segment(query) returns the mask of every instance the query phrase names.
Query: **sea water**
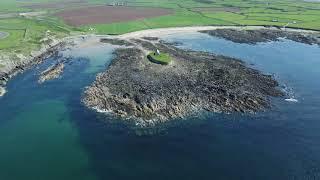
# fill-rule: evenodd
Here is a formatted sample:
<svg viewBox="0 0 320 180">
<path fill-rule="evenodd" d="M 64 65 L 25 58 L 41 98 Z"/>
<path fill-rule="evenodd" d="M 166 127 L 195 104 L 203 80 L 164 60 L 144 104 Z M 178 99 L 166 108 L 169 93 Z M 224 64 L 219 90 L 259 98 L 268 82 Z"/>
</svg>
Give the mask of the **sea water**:
<svg viewBox="0 0 320 180">
<path fill-rule="evenodd" d="M 211 179 L 239 180 L 244 179 L 320 179 L 320 171 L 320 48 L 316 45 L 308 45 L 286 40 L 276 42 L 260 43 L 256 45 L 240 44 L 198 33 L 168 35 L 162 38 L 168 41 L 181 43 L 180 48 L 199 50 L 239 58 L 251 67 L 272 75 L 280 82 L 280 88 L 287 92 L 288 98 L 271 98 L 273 106 L 268 110 L 254 114 L 227 114 L 205 113 L 201 116 L 189 118 L 162 128 L 157 131 L 139 130 L 139 133 L 112 116 L 105 116 L 85 108 L 81 103 L 81 96 L 86 87 L 93 82 L 97 73 L 104 71 L 112 60 L 114 47 L 105 45 L 93 45 L 85 49 L 75 49 L 63 52 L 61 56 L 71 57 L 66 66 L 61 78 L 38 84 L 39 73 L 55 62 L 60 56 L 50 58 L 43 64 L 29 70 L 13 78 L 8 84 L 5 96 L 0 98 L 0 180 L 52 180 L 63 179 L 74 180 L 165 179 Z M 290 98 L 298 101 L 285 101 Z"/>
</svg>

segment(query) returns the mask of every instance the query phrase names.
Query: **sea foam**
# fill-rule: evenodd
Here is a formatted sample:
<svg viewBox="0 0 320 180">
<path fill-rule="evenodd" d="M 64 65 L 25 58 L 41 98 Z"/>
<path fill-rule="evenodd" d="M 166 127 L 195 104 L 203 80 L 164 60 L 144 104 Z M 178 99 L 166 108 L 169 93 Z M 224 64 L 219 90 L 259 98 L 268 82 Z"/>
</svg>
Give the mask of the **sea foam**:
<svg viewBox="0 0 320 180">
<path fill-rule="evenodd" d="M 294 103 L 298 102 L 298 100 L 294 98 L 288 98 L 284 100 L 288 102 L 293 102 Z"/>
</svg>

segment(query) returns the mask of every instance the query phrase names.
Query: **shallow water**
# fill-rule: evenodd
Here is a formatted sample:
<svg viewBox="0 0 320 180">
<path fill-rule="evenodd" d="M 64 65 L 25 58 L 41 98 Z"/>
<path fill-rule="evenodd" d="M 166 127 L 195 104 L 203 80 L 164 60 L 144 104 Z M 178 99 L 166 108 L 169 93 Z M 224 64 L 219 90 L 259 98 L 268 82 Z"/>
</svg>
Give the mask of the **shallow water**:
<svg viewBox="0 0 320 180">
<path fill-rule="evenodd" d="M 106 117 L 111 121 L 101 121 L 106 118 L 81 106 L 80 98 L 85 86 L 90 85 L 97 73 L 103 71 L 111 61 L 113 48 L 109 46 L 93 46 L 85 51 L 81 49 L 65 52 L 64 56 L 74 55 L 61 78 L 39 85 L 37 81 L 39 72 L 54 62 L 55 58 L 51 58 L 37 68 L 31 69 L 10 81 L 7 88 L 8 92 L 0 101 L 0 179 L 11 180 L 32 179 L 66 179 L 71 180 L 130 179 L 246 179 L 320 179 L 320 94 L 320 48 L 285 40 L 280 42 L 261 43 L 257 45 L 239 44 L 197 33 L 180 35 L 170 35 L 164 38 L 169 41 L 177 41 L 182 43 L 181 47 L 211 52 L 240 58 L 251 66 L 269 74 L 273 74 L 288 93 L 289 98 L 295 98 L 299 102 L 289 102 L 282 98 L 272 99 L 274 106 L 270 110 L 252 115 L 230 114 L 232 115 L 207 113 L 200 117 L 195 117 L 155 130 L 136 131 L 111 117 Z"/>
</svg>

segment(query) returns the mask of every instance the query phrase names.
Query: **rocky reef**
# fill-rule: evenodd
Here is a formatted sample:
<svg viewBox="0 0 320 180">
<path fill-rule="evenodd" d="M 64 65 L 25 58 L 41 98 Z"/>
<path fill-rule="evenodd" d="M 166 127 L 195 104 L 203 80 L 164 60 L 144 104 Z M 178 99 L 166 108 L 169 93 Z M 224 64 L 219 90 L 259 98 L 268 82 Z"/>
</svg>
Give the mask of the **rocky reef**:
<svg viewBox="0 0 320 180">
<path fill-rule="evenodd" d="M 278 84 L 271 75 L 265 75 L 256 70 L 248 67 L 240 60 L 228 57 L 202 52 L 183 50 L 162 42 L 153 42 L 142 39 L 134 39 L 133 42 L 138 43 L 136 47 L 121 48 L 114 51 L 115 58 L 106 71 L 98 75 L 92 85 L 87 88 L 83 96 L 83 103 L 87 106 L 91 108 L 112 113 L 126 118 L 135 120 L 144 126 L 153 125 L 157 123 L 165 122 L 171 119 L 184 117 L 188 115 L 202 111 L 221 112 L 229 113 L 234 112 L 256 112 L 264 109 L 270 107 L 269 97 L 273 97 L 284 96 L 283 92 L 277 88 Z M 146 58 L 145 50 L 158 49 L 162 52 L 169 53 L 173 60 L 171 64 L 166 66 L 153 63 Z"/>
<path fill-rule="evenodd" d="M 215 30 L 210 30 L 200 31 L 201 33 L 205 33 L 210 35 L 213 36 L 223 38 L 237 43 L 241 43 L 254 44 L 261 42 L 275 41 L 279 41 L 279 38 L 285 38 L 293 41 L 313 45 L 311 44 L 316 44 L 320 45 L 320 42 L 318 37 L 314 34 L 308 33 L 309 34 L 292 31 L 276 30 L 267 29 L 251 30 L 224 29 L 217 29 Z"/>
<path fill-rule="evenodd" d="M 39 78 L 38 83 L 40 83 L 40 84 L 45 82 L 46 81 L 55 79 L 60 77 L 60 76 L 63 71 L 64 67 L 64 63 L 60 63 L 56 64 L 52 66 L 51 66 L 47 69 L 41 73 Z"/>
</svg>

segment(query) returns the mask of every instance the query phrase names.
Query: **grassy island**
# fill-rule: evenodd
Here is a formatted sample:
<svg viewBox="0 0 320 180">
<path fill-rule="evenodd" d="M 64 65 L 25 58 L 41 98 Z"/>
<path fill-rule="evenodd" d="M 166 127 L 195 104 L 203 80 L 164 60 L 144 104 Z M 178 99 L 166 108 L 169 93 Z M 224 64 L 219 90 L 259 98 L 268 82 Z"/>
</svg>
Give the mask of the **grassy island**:
<svg viewBox="0 0 320 180">
<path fill-rule="evenodd" d="M 158 54 L 155 52 L 151 52 L 147 57 L 150 61 L 158 64 L 166 65 L 170 64 L 170 63 L 172 59 L 169 54 L 165 53 L 162 53 Z"/>
</svg>

